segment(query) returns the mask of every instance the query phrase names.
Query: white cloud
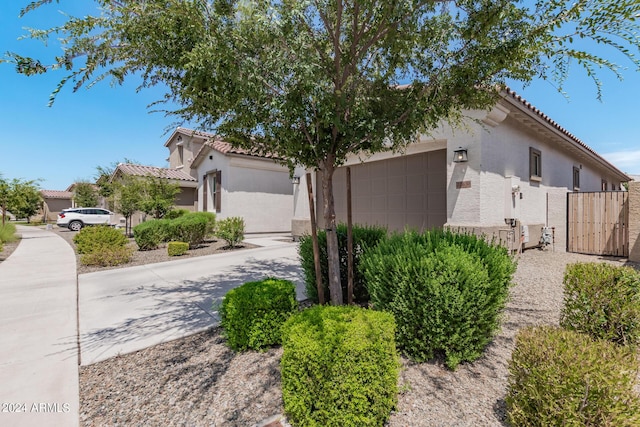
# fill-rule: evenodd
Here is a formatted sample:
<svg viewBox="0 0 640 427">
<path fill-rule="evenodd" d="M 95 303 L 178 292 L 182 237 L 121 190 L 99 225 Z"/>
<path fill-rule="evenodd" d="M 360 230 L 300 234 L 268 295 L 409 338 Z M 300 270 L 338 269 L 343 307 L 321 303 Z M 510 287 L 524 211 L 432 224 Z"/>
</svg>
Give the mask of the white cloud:
<svg viewBox="0 0 640 427">
<path fill-rule="evenodd" d="M 604 158 L 613 164 L 619 169 L 628 174 L 640 175 L 640 150 L 629 150 L 627 151 L 620 151 L 601 154 Z"/>
</svg>

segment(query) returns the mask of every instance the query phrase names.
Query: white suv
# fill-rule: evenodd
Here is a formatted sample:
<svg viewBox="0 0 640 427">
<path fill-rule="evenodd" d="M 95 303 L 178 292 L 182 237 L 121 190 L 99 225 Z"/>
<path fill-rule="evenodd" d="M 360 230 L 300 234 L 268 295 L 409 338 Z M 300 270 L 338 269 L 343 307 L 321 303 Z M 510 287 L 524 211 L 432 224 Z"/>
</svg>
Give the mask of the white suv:
<svg viewBox="0 0 640 427">
<path fill-rule="evenodd" d="M 72 208 L 63 210 L 58 216 L 56 224 L 60 227 L 67 228 L 73 231 L 80 231 L 84 226 L 91 225 L 110 225 L 110 216 L 114 214 L 106 209 L 98 208 Z"/>
</svg>

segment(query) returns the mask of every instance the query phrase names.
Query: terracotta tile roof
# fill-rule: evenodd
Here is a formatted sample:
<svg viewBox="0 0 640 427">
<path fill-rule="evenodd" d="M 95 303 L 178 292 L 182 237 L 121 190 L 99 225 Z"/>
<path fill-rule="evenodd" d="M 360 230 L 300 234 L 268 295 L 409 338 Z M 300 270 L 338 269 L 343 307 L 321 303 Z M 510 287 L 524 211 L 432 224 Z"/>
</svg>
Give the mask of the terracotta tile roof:
<svg viewBox="0 0 640 427">
<path fill-rule="evenodd" d="M 114 174 L 119 170 L 123 174 L 134 176 L 149 176 L 184 181 L 197 182 L 197 179 L 182 170 L 139 165 L 133 164 L 126 164 L 122 163 L 118 165 Z"/>
<path fill-rule="evenodd" d="M 40 190 L 40 192 L 43 198 L 56 199 L 70 199 L 73 197 L 73 193 L 69 191 L 53 190 Z"/>
<path fill-rule="evenodd" d="M 536 115 L 575 143 L 612 169 L 622 176 L 628 178 L 629 177 L 601 156 L 597 152 L 556 122 L 514 91 L 508 87 L 505 87 L 504 94 L 505 97 L 509 97 L 516 101 L 525 107 L 531 112 Z"/>
</svg>

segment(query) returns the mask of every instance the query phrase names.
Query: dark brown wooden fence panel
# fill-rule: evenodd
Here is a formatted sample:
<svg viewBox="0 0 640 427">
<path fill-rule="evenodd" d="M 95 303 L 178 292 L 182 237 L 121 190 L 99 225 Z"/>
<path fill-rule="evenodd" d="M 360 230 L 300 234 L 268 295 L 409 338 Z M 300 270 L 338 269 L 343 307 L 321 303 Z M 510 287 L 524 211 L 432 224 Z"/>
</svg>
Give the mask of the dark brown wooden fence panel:
<svg viewBox="0 0 640 427">
<path fill-rule="evenodd" d="M 567 204 L 567 251 L 579 253 L 628 257 L 629 253 L 629 232 L 628 228 L 629 218 L 629 212 L 628 193 L 623 191 L 612 191 L 608 192 L 584 192 L 568 193 Z"/>
</svg>

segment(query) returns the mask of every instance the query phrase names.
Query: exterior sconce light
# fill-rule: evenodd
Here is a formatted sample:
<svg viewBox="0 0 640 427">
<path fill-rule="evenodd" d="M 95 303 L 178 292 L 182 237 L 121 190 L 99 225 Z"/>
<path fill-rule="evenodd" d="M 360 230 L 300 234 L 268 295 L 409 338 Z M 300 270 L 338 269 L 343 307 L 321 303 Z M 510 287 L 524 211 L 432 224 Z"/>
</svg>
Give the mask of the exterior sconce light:
<svg viewBox="0 0 640 427">
<path fill-rule="evenodd" d="M 460 147 L 456 150 L 454 150 L 453 162 L 457 163 L 466 162 L 468 161 L 467 153 L 467 149 L 462 149 L 464 148 Z"/>
<path fill-rule="evenodd" d="M 178 135 L 177 140 L 179 142 L 183 141 L 182 140 L 182 136 L 180 135 Z"/>
<path fill-rule="evenodd" d="M 291 179 L 292 184 L 296 185 L 300 183 L 300 177 L 298 176 L 293 176 Z"/>
</svg>

